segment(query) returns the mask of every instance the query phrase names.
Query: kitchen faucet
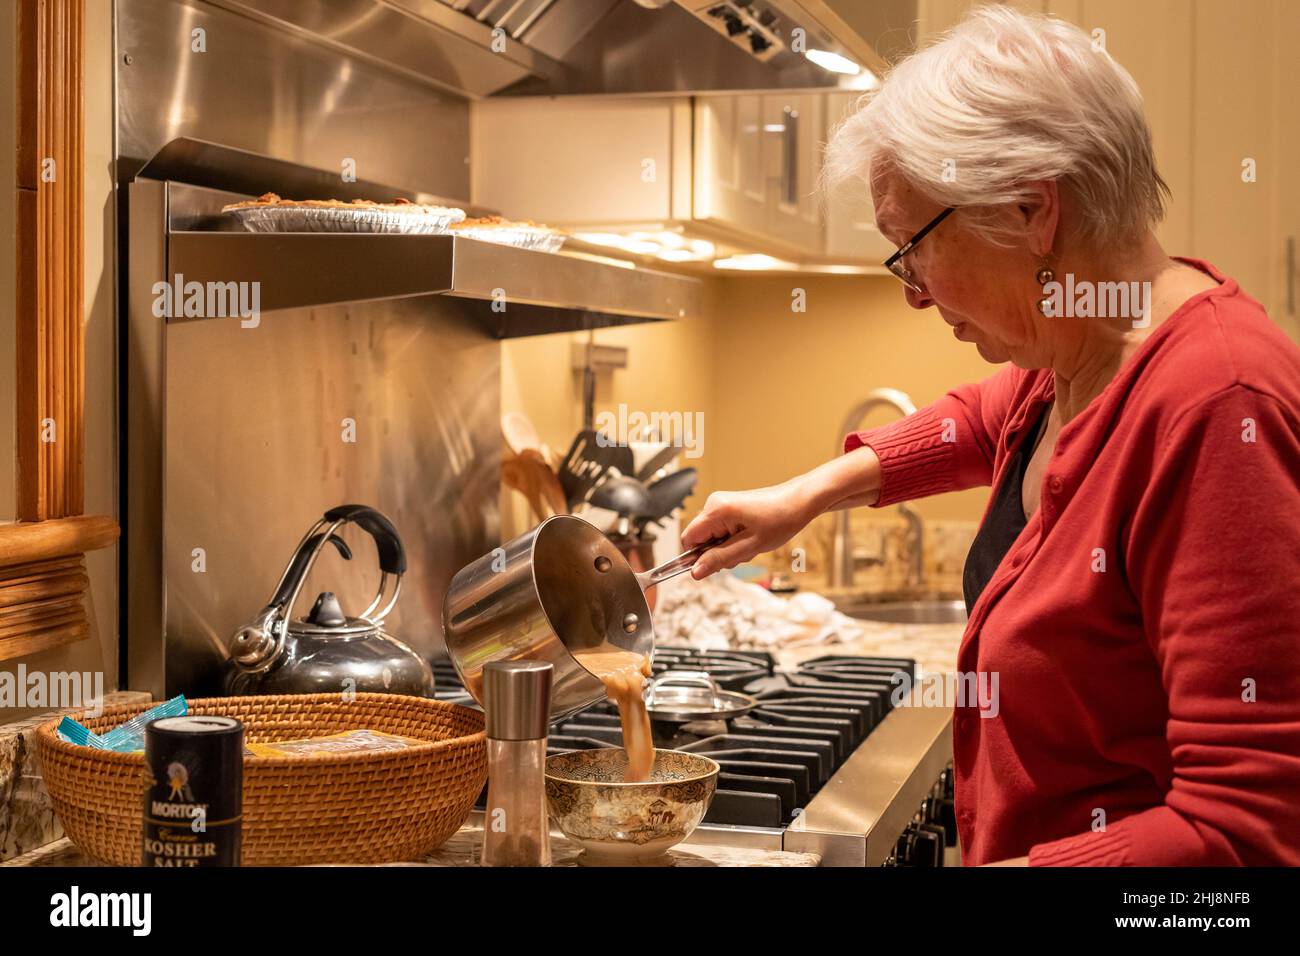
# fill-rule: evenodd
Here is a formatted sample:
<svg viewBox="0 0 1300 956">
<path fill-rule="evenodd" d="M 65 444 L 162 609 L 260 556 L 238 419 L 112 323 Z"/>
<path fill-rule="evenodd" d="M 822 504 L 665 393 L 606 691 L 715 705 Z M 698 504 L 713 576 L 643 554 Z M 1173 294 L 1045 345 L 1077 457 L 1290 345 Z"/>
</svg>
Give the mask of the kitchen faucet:
<svg viewBox="0 0 1300 956">
<path fill-rule="evenodd" d="M 850 510 L 846 508 L 837 513 L 833 539 L 829 583 L 833 588 L 847 588 L 853 586 L 856 563 L 850 529 Z M 881 388 L 872 391 L 847 414 L 837 436 L 836 454 L 841 453 L 843 436 L 854 429 L 870 411 L 882 405 L 893 407 L 903 418 L 916 412 L 916 407 L 908 395 L 900 390 L 889 388 Z M 907 580 L 907 589 L 918 592 L 924 588 L 924 526 L 920 515 L 906 503 L 899 503 L 898 510 L 908 524 L 909 569 Z"/>
</svg>

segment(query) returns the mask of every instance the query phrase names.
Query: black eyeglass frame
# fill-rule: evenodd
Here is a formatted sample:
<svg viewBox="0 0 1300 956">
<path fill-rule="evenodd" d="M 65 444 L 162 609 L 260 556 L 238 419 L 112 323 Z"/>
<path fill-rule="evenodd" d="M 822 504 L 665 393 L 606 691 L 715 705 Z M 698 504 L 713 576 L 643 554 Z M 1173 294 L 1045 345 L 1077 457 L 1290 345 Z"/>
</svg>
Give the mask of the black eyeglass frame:
<svg viewBox="0 0 1300 956">
<path fill-rule="evenodd" d="M 884 263 L 884 267 L 902 281 L 911 289 L 919 294 L 924 294 L 924 290 L 912 281 L 911 272 L 901 265 L 902 258 L 913 250 L 919 242 L 946 218 L 955 211 L 957 207 L 947 207 L 914 235 L 888 259 Z"/>
</svg>

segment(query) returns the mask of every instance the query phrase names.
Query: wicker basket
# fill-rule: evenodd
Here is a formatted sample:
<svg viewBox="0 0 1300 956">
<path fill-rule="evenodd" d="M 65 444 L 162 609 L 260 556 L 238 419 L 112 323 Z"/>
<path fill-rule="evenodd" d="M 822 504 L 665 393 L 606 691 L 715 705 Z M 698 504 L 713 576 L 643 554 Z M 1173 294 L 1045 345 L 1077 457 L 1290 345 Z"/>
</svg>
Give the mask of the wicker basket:
<svg viewBox="0 0 1300 956">
<path fill-rule="evenodd" d="M 191 699 L 189 713 L 232 716 L 244 723 L 246 741 L 265 742 L 326 735 L 363 727 L 428 740 L 429 745 L 374 753 L 306 756 L 244 757 L 241 862 L 245 865 L 296 865 L 318 863 L 378 863 L 418 859 L 441 845 L 464 823 L 487 778 L 484 716 L 475 710 L 432 699 L 362 692 L 349 702 L 337 693 Z M 142 799 L 147 782 L 143 755 L 108 752 L 63 742 L 57 735 L 53 719 L 36 730 L 44 781 L 66 834 L 84 853 L 113 864 L 140 866 Z M 99 718 L 76 717 L 94 732 L 105 732 L 153 705 L 107 707 Z"/>
</svg>

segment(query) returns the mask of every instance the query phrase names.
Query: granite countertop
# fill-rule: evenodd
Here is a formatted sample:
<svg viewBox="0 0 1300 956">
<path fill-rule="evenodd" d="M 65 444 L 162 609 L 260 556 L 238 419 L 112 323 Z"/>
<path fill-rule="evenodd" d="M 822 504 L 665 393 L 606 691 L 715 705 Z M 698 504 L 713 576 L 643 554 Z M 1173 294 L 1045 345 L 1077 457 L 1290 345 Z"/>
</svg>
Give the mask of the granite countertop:
<svg viewBox="0 0 1300 956">
<path fill-rule="evenodd" d="M 56 715 L 76 713 L 80 708 L 65 708 L 0 725 L 0 861 L 10 860 L 60 839 L 63 833 L 43 780 L 36 747 L 36 728 Z M 146 692 L 117 691 L 104 694 L 103 707 L 149 702 L 152 696 Z"/>
<path fill-rule="evenodd" d="M 693 844 L 688 841 L 675 847 L 662 859 L 644 865 L 648 867 L 816 867 L 821 863 L 819 854 Z M 464 826 L 443 845 L 423 860 L 379 865 L 409 867 L 442 867 L 479 866 L 483 830 L 477 825 Z M 83 854 L 65 837 L 52 843 L 0 864 L 0 867 L 104 867 L 109 865 Z M 561 836 L 553 834 L 551 842 L 552 865 L 560 868 L 585 865 L 584 853 Z"/>
<path fill-rule="evenodd" d="M 791 671 L 804 661 L 826 655 L 863 656 L 915 659 L 921 674 L 947 674 L 955 672 L 957 653 L 965 628 L 965 624 L 904 624 L 864 621 L 856 621 L 858 632 L 850 639 L 835 643 L 798 645 L 773 650 L 778 668 Z"/>
</svg>

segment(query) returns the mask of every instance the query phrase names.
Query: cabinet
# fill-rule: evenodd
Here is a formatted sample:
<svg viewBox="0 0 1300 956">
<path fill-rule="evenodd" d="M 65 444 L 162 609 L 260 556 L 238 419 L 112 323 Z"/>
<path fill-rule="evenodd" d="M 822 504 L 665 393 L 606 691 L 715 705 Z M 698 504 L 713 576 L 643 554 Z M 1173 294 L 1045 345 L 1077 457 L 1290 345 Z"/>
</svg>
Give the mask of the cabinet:
<svg viewBox="0 0 1300 956">
<path fill-rule="evenodd" d="M 882 236 L 875 227 L 874 210 L 869 185 L 865 182 L 849 182 L 832 189 L 826 199 L 826 256 L 837 261 L 865 262 L 872 265 L 880 265 L 896 251 L 895 246 Z M 828 134 L 853 109 L 861 94 L 853 92 L 827 94 L 826 101 Z"/>
<path fill-rule="evenodd" d="M 769 227 L 767 205 L 768 188 L 764 149 L 763 97 L 757 94 L 697 97 L 694 113 L 695 143 L 693 161 L 693 217 L 697 220 L 750 233 L 767 234 Z"/>
<path fill-rule="evenodd" d="M 817 190 L 821 166 L 821 148 L 826 136 L 825 95 L 819 93 L 787 94 L 763 95 L 764 143 L 766 180 L 768 191 L 766 234 L 813 254 L 822 253 L 824 246 L 824 229 Z"/>
<path fill-rule="evenodd" d="M 826 244 L 817 190 L 822 146 L 825 136 L 825 93 L 766 93 L 696 97 L 693 214 L 695 220 L 731 231 L 762 237 L 795 255 L 821 255 Z"/>
<path fill-rule="evenodd" d="M 1273 255 L 1280 259 L 1270 271 L 1273 278 L 1272 298 L 1275 305 L 1271 313 L 1296 342 L 1300 344 L 1300 186 L 1294 175 L 1300 168 L 1300 125 L 1297 121 L 1295 96 L 1300 92 L 1300 64 L 1295 50 L 1300 49 L 1300 3 L 1278 2 L 1276 8 L 1273 60 L 1274 88 L 1279 91 L 1274 110 L 1276 129 L 1276 177 L 1277 199 L 1273 207 L 1274 217 L 1270 230 Z"/>
<path fill-rule="evenodd" d="M 690 201 L 677 202 L 677 180 L 690 178 L 689 162 L 683 171 L 677 155 L 684 149 L 689 160 L 691 100 L 687 97 L 612 98 L 575 96 L 556 98 L 498 98 L 474 102 L 471 114 L 472 201 L 514 217 L 529 218 L 553 224 L 664 221 L 678 216 Z"/>
<path fill-rule="evenodd" d="M 524 216 L 563 226 L 611 231 L 675 228 L 696 232 L 740 248 L 799 260 L 820 257 L 825 249 L 824 226 L 817 189 L 826 123 L 825 93 L 771 92 L 683 97 L 597 97 L 513 98 L 476 102 L 473 109 L 473 201 L 513 216 Z"/>
<path fill-rule="evenodd" d="M 1300 21 L 1294 0 L 1261 0 L 1251 4 L 1226 3 L 1221 0 L 1197 0 L 1193 7 L 1195 70 L 1193 90 L 1193 188 L 1190 247 L 1193 255 L 1207 259 L 1232 276 L 1298 341 L 1294 253 L 1287 255 L 1300 233 L 1300 185 L 1295 181 L 1300 162 L 1296 136 L 1296 95 L 1300 90 L 1300 67 L 1295 52 L 1300 40 Z M 1254 181 L 1242 176 L 1246 163 L 1253 163 Z"/>
</svg>

